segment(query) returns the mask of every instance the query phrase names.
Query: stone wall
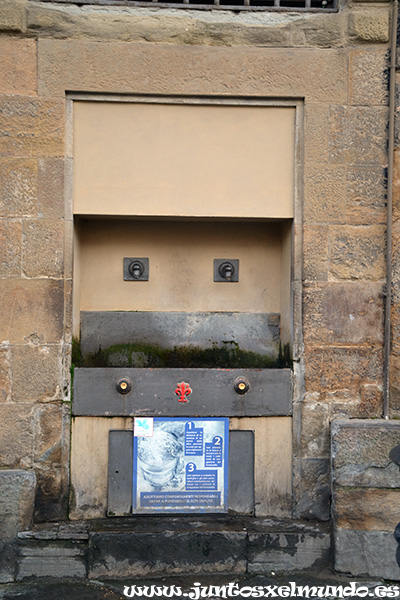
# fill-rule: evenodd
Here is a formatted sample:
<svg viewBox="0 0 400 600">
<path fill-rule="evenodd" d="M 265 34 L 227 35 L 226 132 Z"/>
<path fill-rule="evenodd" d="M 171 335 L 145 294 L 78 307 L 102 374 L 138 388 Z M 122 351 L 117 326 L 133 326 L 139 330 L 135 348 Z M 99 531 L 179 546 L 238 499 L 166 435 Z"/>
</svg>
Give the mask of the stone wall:
<svg viewBox="0 0 400 600">
<path fill-rule="evenodd" d="M 390 415 L 393 418 L 399 418 L 400 414 L 400 286 L 400 213 L 400 122 L 399 118 L 400 112 L 400 84 L 399 61 L 399 48 L 397 49 L 396 82 L 395 115 L 394 163 L 393 182 L 393 209 L 392 213 L 393 223 L 392 265 L 393 269 L 392 308 L 391 314 L 392 326 L 391 356 L 390 367 L 390 406 L 391 410 Z"/>
<path fill-rule="evenodd" d="M 333 512 L 334 528 L 335 568 L 340 571 L 357 575 L 368 575 L 397 580 L 400 580 L 400 571 L 395 558 L 397 546 L 393 533 L 396 526 L 400 519 L 399 505 L 400 493 L 400 476 L 399 469 L 389 458 L 389 452 L 400 442 L 400 423 L 395 421 L 379 420 L 354 420 L 345 421 L 339 420 L 332 425 L 332 475 L 334 495 Z"/>
<path fill-rule="evenodd" d="M 36 485 L 36 479 L 34 471 L 26 471 L 18 469 L 12 470 L 0 470 L 0 513 L 1 517 L 0 524 L 0 583 L 12 581 L 15 579 L 17 568 L 17 557 L 16 542 L 18 533 L 30 527 L 32 522 Z"/>
<path fill-rule="evenodd" d="M 294 259 L 294 348 L 295 370 L 294 425 L 294 517 L 329 519 L 329 426 L 333 417 L 381 417 L 382 410 L 383 317 L 385 266 L 385 201 L 387 156 L 389 3 L 345 2 L 337 14 L 242 13 L 78 6 L 26 0 L 3 0 L 0 7 L 0 304 L 3 308 L 0 329 L 0 468 L 34 469 L 38 478 L 35 519 L 57 519 L 65 515 L 68 486 L 72 257 L 71 167 L 72 161 L 68 92 L 120 94 L 172 94 L 300 99 L 302 114 L 297 131 L 300 162 L 297 181 Z"/>
<path fill-rule="evenodd" d="M 100 6 L 78 6 L 27 0 L 3 0 L 0 12 L 0 26 L 2 31 L 35 38 L 102 40 L 125 42 L 163 43 L 179 45 L 230 46 L 242 45 L 258 47 L 307 47 L 320 48 L 368 46 L 372 44 L 384 44 L 388 43 L 389 5 L 385 1 L 378 3 L 367 0 L 340 3 L 340 10 L 337 14 L 299 13 L 233 13 L 229 11 L 206 11 Z"/>
<path fill-rule="evenodd" d="M 64 250 L 65 232 L 72 223 L 65 219 L 63 196 L 65 123 L 64 103 L 58 99 L 42 98 L 38 95 L 37 58 L 37 41 L 32 38 L 4 34 L 0 39 L 0 132 L 0 278 L 0 303 L 2 307 L 0 359 L 0 466 L 35 470 L 39 484 L 36 502 L 37 518 L 59 518 L 65 514 L 68 483 L 68 405 L 63 405 L 69 375 L 65 368 L 66 339 L 68 323 L 65 308 L 71 284 L 70 260 Z M 17 4 L 2 7 L 2 14 L 12 20 L 16 15 Z"/>
</svg>

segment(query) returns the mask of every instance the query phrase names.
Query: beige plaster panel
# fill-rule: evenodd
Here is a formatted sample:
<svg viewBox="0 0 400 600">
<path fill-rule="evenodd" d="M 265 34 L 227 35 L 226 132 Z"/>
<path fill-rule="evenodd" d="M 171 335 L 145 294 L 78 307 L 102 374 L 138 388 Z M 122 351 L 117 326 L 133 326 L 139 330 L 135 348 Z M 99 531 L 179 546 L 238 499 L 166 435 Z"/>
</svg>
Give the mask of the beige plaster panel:
<svg viewBox="0 0 400 600">
<path fill-rule="evenodd" d="M 110 429 L 132 429 L 132 418 L 125 418 L 115 417 L 111 418 L 97 417 L 79 417 L 72 420 L 71 457 L 71 480 L 72 498 L 70 515 L 71 519 L 92 518 L 102 518 L 106 516 L 107 502 L 108 456 L 108 433 Z"/>
<path fill-rule="evenodd" d="M 41 39 L 38 43 L 39 94 L 64 97 L 65 91 L 83 91 L 138 94 L 142 93 L 153 94 L 223 95 L 304 98 L 308 101 L 341 104 L 347 102 L 348 67 L 346 49 L 313 49 L 306 48 L 284 49 L 256 47 L 241 47 L 180 46 L 142 43 L 134 44 L 111 42 L 94 42 L 79 40 L 57 40 Z"/>
<path fill-rule="evenodd" d="M 132 429 L 132 418 L 76 417 L 72 423 L 71 472 L 71 484 L 74 498 L 70 515 L 71 519 L 94 518 L 101 518 L 105 516 L 107 505 L 108 443 L 108 433 L 110 429 Z M 255 434 L 255 485 L 256 515 L 263 516 L 289 517 L 291 504 L 291 418 L 282 417 L 263 418 L 262 417 L 231 419 L 230 429 L 254 430 Z"/>
<path fill-rule="evenodd" d="M 291 517 L 292 491 L 292 419 L 288 417 L 247 417 L 230 419 L 230 429 L 253 430 L 255 435 L 255 498 L 256 516 L 271 516 L 280 518 Z"/>
<path fill-rule="evenodd" d="M 79 214 L 102 215 L 142 215 L 220 217 L 270 217 L 289 218 L 293 216 L 294 180 L 294 145 L 295 111 L 294 107 L 218 106 L 99 102 L 74 102 L 74 213 Z"/>
<path fill-rule="evenodd" d="M 289 279 L 290 272 L 281 273 L 281 223 L 217 222 L 136 221 L 128 220 L 85 220 L 80 223 L 80 245 L 75 273 L 76 291 L 80 288 L 80 310 L 122 310 L 195 312 L 199 311 L 250 312 L 280 312 L 281 292 L 281 279 Z M 123 281 L 123 257 L 149 257 L 149 282 Z M 213 258 L 239 259 L 239 283 L 219 283 L 213 281 Z"/>
</svg>

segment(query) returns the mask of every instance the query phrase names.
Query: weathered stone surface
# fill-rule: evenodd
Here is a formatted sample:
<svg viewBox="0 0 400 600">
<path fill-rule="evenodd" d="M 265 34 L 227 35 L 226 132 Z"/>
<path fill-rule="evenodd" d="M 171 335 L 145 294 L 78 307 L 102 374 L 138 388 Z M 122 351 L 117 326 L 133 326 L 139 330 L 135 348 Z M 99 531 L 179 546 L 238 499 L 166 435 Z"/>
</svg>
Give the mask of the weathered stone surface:
<svg viewBox="0 0 400 600">
<path fill-rule="evenodd" d="M 323 48 L 326 47 L 345 46 L 345 36 L 346 26 L 344 16 L 339 13 L 334 15 L 332 20 L 327 20 L 324 15 L 312 14 L 312 18 L 301 20 L 293 24 L 291 42 L 295 46 L 315 46 Z"/>
<path fill-rule="evenodd" d="M 0 288 L 0 304 L 5 316 L 0 325 L 0 341 L 8 340 L 12 343 L 20 343 L 30 341 L 35 344 L 42 343 L 58 342 L 62 338 L 63 324 L 63 285 L 61 281 L 43 280 L 26 280 L 4 279 Z"/>
<path fill-rule="evenodd" d="M 309 458 L 324 458 L 329 456 L 329 408 L 328 404 L 307 402 L 302 405 L 302 439 L 301 441 L 302 455 Z"/>
<path fill-rule="evenodd" d="M 322 164 L 329 162 L 329 107 L 324 105 L 309 103 L 305 104 L 304 126 L 305 124 L 304 149 L 306 163 L 311 164 L 313 163 Z"/>
<path fill-rule="evenodd" d="M 389 88 L 388 81 L 389 76 L 388 69 L 388 53 L 385 49 L 381 50 L 371 50 L 358 49 L 350 51 L 349 55 L 350 65 L 349 82 L 350 103 L 357 105 L 388 105 L 388 92 Z"/>
<path fill-rule="evenodd" d="M 346 210 L 345 219 L 346 223 L 356 225 L 382 224 L 386 222 L 386 190 L 387 183 L 385 171 L 384 167 L 362 166 L 348 166 L 346 170 Z"/>
<path fill-rule="evenodd" d="M 224 339 L 240 344 L 241 349 L 270 356 L 274 358 L 278 356 L 280 314 L 250 313 L 175 312 L 152 311 L 142 312 L 129 312 L 115 311 L 111 313 L 99 311 L 81 311 L 81 350 L 83 355 L 98 352 L 100 348 L 108 348 L 115 345 L 136 343 L 172 349 L 176 346 L 186 346 L 188 339 L 194 347 L 209 348 L 215 344 L 220 345 Z M 108 366 L 131 366 L 129 360 L 123 350 L 110 359 Z M 137 366 L 146 366 L 146 363 Z"/>
<path fill-rule="evenodd" d="M 330 418 L 353 418 L 359 416 L 360 406 L 360 389 L 345 389 L 347 388 L 326 392 L 326 400 L 330 407 Z"/>
<path fill-rule="evenodd" d="M 85 546 L 78 542 L 59 541 L 50 543 L 42 542 L 30 545 L 26 544 L 20 548 L 20 556 L 18 566 L 17 580 L 21 580 L 33 577 L 52 577 L 57 576 L 57 578 L 74 577 L 84 578 L 87 571 L 85 556 Z"/>
<path fill-rule="evenodd" d="M 396 150 L 398 150 L 400 145 L 400 86 L 399 75 L 400 74 L 396 73 L 395 82 L 395 101 L 394 124 L 394 137 L 395 159 L 395 164 L 397 168 L 395 168 L 395 179 L 398 179 L 399 175 L 398 166 L 398 158 L 396 159 Z M 398 62 L 399 52 L 399 48 L 397 48 L 397 54 L 396 59 Z"/>
<path fill-rule="evenodd" d="M 39 92 L 44 95 L 63 96 L 66 89 L 135 93 L 177 94 L 181 93 L 202 94 L 242 94 L 255 95 L 264 94 L 282 96 L 306 96 L 322 102 L 345 102 L 347 90 L 346 53 L 340 49 L 329 49 L 317 54 L 311 49 L 282 50 L 273 48 L 217 48 L 139 44 L 130 45 L 110 42 L 106 44 L 82 41 L 39 40 Z M 316 86 L 316 79 L 322 84 Z"/>
<path fill-rule="evenodd" d="M 394 149 L 393 184 L 392 192 L 393 194 L 392 200 L 393 204 L 393 218 L 396 222 L 400 217 L 400 149 Z M 400 126 L 400 114 L 397 114 L 395 121 L 396 126 Z M 400 108 L 399 106 L 398 112 L 400 112 Z"/>
<path fill-rule="evenodd" d="M 391 316 L 392 334 L 392 338 L 391 353 L 394 358 L 398 357 L 400 354 L 400 305 L 396 302 L 397 303 L 392 303 Z"/>
<path fill-rule="evenodd" d="M 399 520 L 399 512 L 400 490 L 372 489 L 359 488 L 347 489 L 337 487 L 335 492 L 334 505 L 334 517 L 337 528 L 357 530 L 372 530 L 393 532 Z"/>
<path fill-rule="evenodd" d="M 332 347 L 324 349 L 316 348 L 308 348 L 305 357 L 306 368 L 305 375 L 306 389 L 309 391 L 351 389 L 358 389 L 361 383 L 382 383 L 382 361 L 383 357 L 382 348 L 371 347 L 365 348 Z"/>
<path fill-rule="evenodd" d="M 323 226 L 305 225 L 303 232 L 303 251 L 304 255 L 303 272 L 303 279 L 306 281 L 327 281 L 328 277 L 328 226 Z"/>
<path fill-rule="evenodd" d="M 11 373 L 10 369 L 11 365 L 11 353 L 10 348 L 0 348 L 0 402 L 6 402 L 10 399 L 11 389 Z"/>
<path fill-rule="evenodd" d="M 43 524 L 35 525 L 35 527 L 28 531 L 18 532 L 18 540 L 80 540 L 87 541 L 89 536 L 88 531 L 88 522 L 73 523 L 69 521 L 51 524 L 47 523 Z"/>
<path fill-rule="evenodd" d="M 90 524 L 89 531 L 87 526 L 66 524 L 44 525 L 35 526 L 34 530 L 18 534 L 21 567 L 19 578 L 23 575 L 22 567 L 27 568 L 24 577 L 31 577 L 34 563 L 41 558 L 43 564 L 54 548 L 52 567 L 56 568 L 55 560 L 65 557 L 68 563 L 73 557 L 81 559 L 89 536 L 88 569 L 90 578 L 95 571 L 102 578 L 107 578 L 109 573 L 117 577 L 125 577 L 124 573 L 136 573 L 143 566 L 142 576 L 148 572 L 163 574 L 211 573 L 213 563 L 221 574 L 223 560 L 228 566 L 226 573 L 245 573 L 247 563 L 250 572 L 259 572 L 263 565 L 266 571 L 272 560 L 276 561 L 274 569 L 305 569 L 327 563 L 329 558 L 330 539 L 329 528 L 322 524 L 318 525 L 268 519 L 242 518 L 213 515 L 208 519 L 204 515 L 201 520 L 186 516 L 171 517 L 146 516 L 147 519 L 131 517 L 128 522 L 114 519 Z M 38 577 L 46 575 L 45 566 L 38 564 Z"/>
<path fill-rule="evenodd" d="M 64 280 L 64 317 L 65 325 L 64 334 L 65 344 L 71 345 L 72 341 L 72 325 L 73 293 L 72 295 L 73 285 L 72 279 Z M 68 370 L 70 368 L 67 364 L 70 360 L 70 351 L 66 346 L 65 357 L 65 365 Z"/>
<path fill-rule="evenodd" d="M 400 305 L 397 303 L 392 303 L 391 317 L 392 331 L 392 335 L 393 339 L 391 347 L 391 353 L 393 358 L 396 359 L 400 356 Z M 397 368 L 399 368 L 399 364 Z"/>
<path fill-rule="evenodd" d="M 239 44 L 246 45 L 280 46 L 289 45 L 290 39 L 290 21 L 282 17 L 269 22 L 248 18 L 241 13 L 236 21 L 227 14 L 224 18 L 214 13 L 204 14 L 193 12 L 189 16 L 186 11 L 163 10 L 161 14 L 147 9 L 138 10 L 133 7 L 97 7 L 96 11 L 90 7 L 58 6 L 34 4 L 29 2 L 27 8 L 27 30 L 35 34 L 39 32 L 42 37 L 63 38 L 67 37 L 97 40 L 114 40 L 126 42 L 149 42 L 197 45 L 201 44 L 234 46 Z M 326 30 L 325 36 L 331 40 L 331 44 L 327 40 L 326 45 L 333 45 L 337 35 Z"/>
<path fill-rule="evenodd" d="M 361 386 L 361 395 L 359 409 L 359 418 L 377 418 L 382 416 L 383 412 L 383 390 L 382 386 L 371 384 L 366 384 Z"/>
<path fill-rule="evenodd" d="M 395 559 L 397 544 L 392 532 L 378 531 L 354 531 L 343 529 L 339 529 L 335 531 L 334 541 L 335 555 L 335 569 L 340 572 L 347 573 L 354 575 L 367 575 L 392 580 L 400 580 L 400 570 Z"/>
<path fill-rule="evenodd" d="M 35 467 L 38 481 L 38 487 L 35 502 L 35 509 L 34 514 L 35 522 L 51 521 L 58 520 L 65 520 L 67 516 L 68 484 L 68 480 L 67 467 L 59 468 L 50 467 L 41 463 L 36 463 Z"/>
<path fill-rule="evenodd" d="M 64 152 L 64 104 L 61 100 L 36 99 L 19 96 L 0 96 L 0 130 L 3 134 L 0 138 L 0 153 L 8 155 L 14 155 L 22 157 L 41 156 L 62 156 Z"/>
<path fill-rule="evenodd" d="M 34 471 L 16 470 L 0 470 L 0 512 L 1 516 L 0 523 L 1 540 L 10 540 L 17 536 L 18 532 L 29 528 L 32 523 L 34 499 L 36 484 L 36 477 Z"/>
<path fill-rule="evenodd" d="M 371 107 L 356 107 L 336 106 L 330 108 L 330 155 L 332 162 L 337 164 L 356 163 L 362 164 L 375 163 L 383 166 L 387 160 L 386 145 L 387 141 L 386 137 L 388 114 L 387 108 Z"/>
<path fill-rule="evenodd" d="M 381 488 L 398 488 L 400 485 L 400 480 L 399 467 L 392 462 L 382 467 L 371 466 L 359 464 L 349 464 L 335 470 L 335 481 L 338 485 Z"/>
<path fill-rule="evenodd" d="M 371 344 L 383 342 L 383 309 L 382 286 L 378 283 L 366 283 L 350 282 L 348 283 L 308 285 L 304 288 L 303 302 L 304 312 L 304 343 L 319 345 L 324 344 Z"/>
<path fill-rule="evenodd" d="M 23 39 L 7 37 L 0 37 L 0 88 L 4 94 L 35 95 L 37 86 L 36 41 L 32 39 Z"/>
<path fill-rule="evenodd" d="M 64 281 L 71 281 L 73 277 L 74 271 L 74 249 L 75 231 L 74 222 L 71 220 L 65 220 L 63 221 L 64 225 L 63 231 L 64 245 L 64 249 L 63 254 L 64 258 L 63 263 L 63 271 Z"/>
<path fill-rule="evenodd" d="M 21 275 L 21 257 L 22 235 L 22 227 L 20 222 L 13 221 L 9 222 L 2 220 L 0 223 L 0 276 L 6 276 L 8 277 Z"/>
<path fill-rule="evenodd" d="M 306 223 L 341 223 L 344 219 L 346 204 L 346 171 L 344 167 L 319 165 L 321 166 L 312 166 L 306 169 L 305 180 L 304 219 Z"/>
<path fill-rule="evenodd" d="M 65 164 L 63 159 L 51 158 L 43 158 L 38 160 L 38 216 L 53 219 L 62 218 L 64 215 L 64 178 Z"/>
<path fill-rule="evenodd" d="M 165 531 L 163 535 L 155 533 L 145 533 L 133 532 L 99 533 L 91 533 L 89 543 L 89 577 L 117 577 L 159 575 L 167 573 L 196 573 L 219 572 L 242 573 L 246 571 L 246 558 L 247 550 L 246 531 L 236 532 L 199 532 L 191 531 L 187 532 Z"/>
<path fill-rule="evenodd" d="M 328 227 L 321 225 L 305 225 L 303 232 L 303 251 L 304 255 L 303 272 L 303 279 L 306 281 L 327 281 L 328 277 Z"/>
<path fill-rule="evenodd" d="M 306 569 L 327 563 L 329 559 L 331 542 L 329 534 L 304 535 L 296 533 L 279 533 L 277 534 L 249 534 L 249 560 L 248 571 L 251 573 L 263 573 L 273 571 L 293 571 Z"/>
<path fill-rule="evenodd" d="M 64 442 L 65 426 L 65 412 L 69 408 L 59 404 L 51 404 L 37 407 L 35 413 L 36 424 L 35 437 L 34 458 L 35 462 L 50 465 L 54 464 L 60 466 L 62 455 L 62 446 Z"/>
<path fill-rule="evenodd" d="M 341 390 L 327 393 L 326 398 L 330 406 L 330 413 L 331 419 L 334 418 L 381 418 L 383 409 L 383 398 L 382 385 L 377 385 L 373 383 L 361 384 L 360 388 L 356 390 Z"/>
<path fill-rule="evenodd" d="M 37 168 L 36 161 L 32 159 L 13 159 L 1 157 L 0 160 L 0 217 L 27 217 L 36 216 L 37 192 Z"/>
<path fill-rule="evenodd" d="M 34 424 L 32 407 L 28 405 L 20 405 L 12 403 L 2 403 L 0 406 L 0 467 L 25 468 L 31 467 L 33 453 L 34 431 Z"/>
<path fill-rule="evenodd" d="M 349 26 L 349 35 L 357 41 L 377 43 L 387 42 L 389 39 L 389 16 L 388 12 L 381 10 L 377 10 L 371 11 L 364 10 L 360 12 L 354 12 L 350 15 Z"/>
<path fill-rule="evenodd" d="M 393 354 L 390 358 L 390 369 L 389 380 L 390 392 L 389 396 L 390 408 L 390 418 L 394 418 L 400 416 L 400 355 L 393 356 Z"/>
<path fill-rule="evenodd" d="M 64 244 L 64 222 L 61 220 L 53 220 L 41 219 L 33 221 L 25 221 L 23 227 L 23 252 L 22 267 L 24 274 L 28 277 L 61 277 L 63 272 Z"/>
<path fill-rule="evenodd" d="M 36 482 L 35 474 L 33 471 L 11 470 L 0 470 L 0 583 L 13 581 L 15 577 L 16 565 L 16 561 L 15 542 L 18 532 L 29 527 L 32 521 Z"/>
<path fill-rule="evenodd" d="M 294 458 L 294 471 L 295 475 L 294 486 L 294 507 L 293 509 L 295 518 L 326 521 L 330 519 L 330 478 L 329 459 L 309 458 Z"/>
<path fill-rule="evenodd" d="M 400 220 L 396 219 L 393 223 L 392 232 L 392 302 L 396 305 L 400 305 Z M 398 340 L 394 340 L 396 344 Z"/>
<path fill-rule="evenodd" d="M 16 402 L 22 402 L 53 401 L 62 397 L 61 386 L 62 388 L 62 357 L 60 345 L 31 345 L 15 346 L 12 351 L 12 370 L 13 374 L 12 395 L 12 399 Z"/>
<path fill-rule="evenodd" d="M 25 17 L 24 12 L 26 1 L 24 0 L 2 0 L 0 7 L 0 30 L 6 31 L 23 32 Z"/>
<path fill-rule="evenodd" d="M 346 15 L 338 14 L 297 16 L 284 14 L 274 15 L 274 19 L 259 19 L 243 12 L 232 16 L 228 13 L 222 14 L 215 11 L 209 13 L 192 11 L 189 16 L 188 11 L 164 10 L 160 13 L 143 8 L 138 10 L 133 7 L 96 7 L 97 11 L 87 6 L 78 7 L 27 2 L 26 21 L 27 32 L 45 37 L 62 38 L 74 38 L 129 41 L 141 41 L 178 44 L 237 45 L 312 46 L 324 47 L 343 46 L 345 42 L 347 23 Z"/>
<path fill-rule="evenodd" d="M 208 13 L 180 11 L 164 9 L 161 14 L 144 8 L 138 10 L 133 7 L 96 7 L 97 11 L 85 6 L 77 8 L 70 6 L 43 4 L 28 2 L 26 14 L 27 31 L 44 37 L 61 38 L 77 38 L 97 40 L 109 40 L 200 45 L 222 45 L 233 46 L 237 45 L 280 46 L 313 46 L 327 48 L 346 45 L 347 16 L 340 13 L 327 15 L 313 14 L 307 16 L 279 14 L 272 19 L 260 19 L 243 12 L 231 16 L 228 12 L 222 15 L 216 11 Z"/>
<path fill-rule="evenodd" d="M 378 281 L 385 278 L 385 227 L 382 225 L 361 227 L 345 226 L 332 226 L 330 229 L 330 235 L 329 239 L 330 249 L 329 274 L 337 279 L 366 280 Z"/>
<path fill-rule="evenodd" d="M 400 422 L 381 420 L 365 421 L 359 420 L 343 421 L 337 420 L 332 425 L 332 443 L 333 477 L 336 485 L 381 488 L 393 488 L 400 487 L 400 471 L 389 458 L 389 454 L 393 447 L 400 444 Z"/>
</svg>

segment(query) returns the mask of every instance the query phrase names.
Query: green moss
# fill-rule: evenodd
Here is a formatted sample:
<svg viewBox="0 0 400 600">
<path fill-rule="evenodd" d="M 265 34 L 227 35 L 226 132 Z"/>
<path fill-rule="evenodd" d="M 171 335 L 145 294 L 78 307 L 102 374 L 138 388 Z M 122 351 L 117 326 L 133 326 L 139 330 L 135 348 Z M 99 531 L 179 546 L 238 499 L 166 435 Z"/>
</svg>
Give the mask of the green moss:
<svg viewBox="0 0 400 600">
<path fill-rule="evenodd" d="M 292 366 L 293 361 L 292 361 L 290 345 L 286 344 L 282 347 L 281 342 L 279 345 L 279 354 L 278 358 L 279 368 L 291 368 Z"/>
<path fill-rule="evenodd" d="M 78 366 L 82 361 L 82 356 L 80 344 L 80 340 L 74 337 L 73 336 L 72 343 L 71 359 L 72 365 Z"/>
<path fill-rule="evenodd" d="M 279 368 L 291 366 L 290 352 L 288 346 L 279 349 L 279 354 L 276 358 L 240 349 L 239 345 L 233 341 L 225 341 L 218 345 L 205 349 L 194 346 L 179 346 L 169 349 L 141 344 L 127 344 L 115 345 L 105 349 L 101 349 L 95 353 L 82 356 L 79 346 L 75 340 L 73 347 L 73 365 L 83 367 L 136 367 L 159 368 Z"/>
</svg>

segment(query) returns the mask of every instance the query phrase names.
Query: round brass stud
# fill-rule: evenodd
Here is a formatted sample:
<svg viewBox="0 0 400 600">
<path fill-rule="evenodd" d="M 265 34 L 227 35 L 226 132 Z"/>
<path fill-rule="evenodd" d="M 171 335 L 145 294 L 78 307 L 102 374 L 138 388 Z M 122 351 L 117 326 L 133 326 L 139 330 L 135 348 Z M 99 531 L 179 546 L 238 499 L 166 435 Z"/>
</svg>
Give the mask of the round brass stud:
<svg viewBox="0 0 400 600">
<path fill-rule="evenodd" d="M 249 390 L 250 388 L 250 384 L 248 380 L 246 378 L 242 377 L 238 377 L 234 382 L 234 389 L 237 394 L 242 395 L 246 394 Z"/>
<path fill-rule="evenodd" d="M 130 392 L 132 388 L 132 384 L 129 378 L 121 378 L 121 379 L 117 381 L 116 386 L 117 391 L 121 394 L 126 394 Z"/>
</svg>

